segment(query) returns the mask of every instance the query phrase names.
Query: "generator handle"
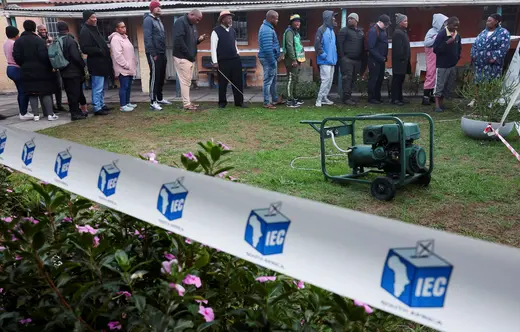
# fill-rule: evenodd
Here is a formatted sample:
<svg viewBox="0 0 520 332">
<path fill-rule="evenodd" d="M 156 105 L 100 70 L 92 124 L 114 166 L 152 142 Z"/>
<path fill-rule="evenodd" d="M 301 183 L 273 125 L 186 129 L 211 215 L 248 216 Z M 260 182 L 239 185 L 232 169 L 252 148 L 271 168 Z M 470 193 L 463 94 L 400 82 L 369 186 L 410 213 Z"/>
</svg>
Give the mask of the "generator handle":
<svg viewBox="0 0 520 332">
<path fill-rule="evenodd" d="M 310 120 L 303 120 L 299 122 L 302 124 L 307 124 L 309 125 L 319 133 L 321 133 L 321 131 L 320 127 L 315 126 L 317 125 L 321 125 L 322 121 Z"/>
</svg>

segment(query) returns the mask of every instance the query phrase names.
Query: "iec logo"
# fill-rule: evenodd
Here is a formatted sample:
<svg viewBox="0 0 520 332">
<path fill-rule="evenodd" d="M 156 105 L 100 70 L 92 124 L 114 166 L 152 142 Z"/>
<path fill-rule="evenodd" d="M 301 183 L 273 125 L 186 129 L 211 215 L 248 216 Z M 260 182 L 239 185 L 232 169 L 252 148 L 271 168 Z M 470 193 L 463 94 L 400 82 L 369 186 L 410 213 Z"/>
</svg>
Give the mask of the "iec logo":
<svg viewBox="0 0 520 332">
<path fill-rule="evenodd" d="M 249 216 L 245 232 L 245 241 L 248 243 L 259 252 L 264 255 L 278 254 L 283 252 L 284 244 L 288 229 L 291 221 L 280 212 L 281 207 L 281 203 L 273 203 L 269 208 L 252 210 Z"/>
<path fill-rule="evenodd" d="M 434 253 L 434 240 L 426 240 L 422 241 L 418 241 L 416 247 L 390 249 L 385 264 L 382 277 L 381 287 L 391 294 L 399 300 L 410 307 L 421 308 L 438 308 L 443 307 L 450 277 L 453 269 L 452 265 Z"/>
<path fill-rule="evenodd" d="M 35 150 L 35 144 L 33 140 L 32 140 L 25 143 L 22 153 L 22 160 L 26 166 L 28 166 L 32 163 Z"/>
<path fill-rule="evenodd" d="M 111 195 L 115 194 L 116 190 L 117 182 L 121 172 L 116 166 L 114 161 L 114 163 L 102 166 L 99 176 L 98 181 L 98 187 L 101 192 L 107 197 L 111 196 Z"/>
<path fill-rule="evenodd" d="M 163 184 L 159 193 L 157 204 L 157 209 L 170 221 L 182 218 L 183 209 L 185 204 L 188 193 L 188 190 L 184 187 L 182 183 L 185 178 L 181 177 L 174 182 Z"/>
<path fill-rule="evenodd" d="M 0 133 L 0 155 L 4 152 L 7 139 L 7 135 L 6 135 L 5 131 L 1 132 Z"/>
<path fill-rule="evenodd" d="M 69 149 L 66 150 L 59 153 L 58 154 L 55 163 L 54 170 L 57 176 L 61 179 L 62 179 L 68 176 L 69 167 L 71 162 L 72 157 L 70 154 Z"/>
</svg>

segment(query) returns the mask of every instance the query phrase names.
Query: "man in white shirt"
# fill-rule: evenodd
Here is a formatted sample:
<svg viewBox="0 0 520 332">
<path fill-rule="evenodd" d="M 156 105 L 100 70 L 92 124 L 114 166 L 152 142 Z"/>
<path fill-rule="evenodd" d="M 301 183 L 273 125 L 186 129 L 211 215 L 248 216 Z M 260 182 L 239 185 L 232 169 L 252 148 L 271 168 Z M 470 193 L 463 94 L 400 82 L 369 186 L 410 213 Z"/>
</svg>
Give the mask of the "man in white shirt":
<svg viewBox="0 0 520 332">
<path fill-rule="evenodd" d="M 242 66 L 237 45 L 235 29 L 232 26 L 232 15 L 229 11 L 225 10 L 220 13 L 218 20 L 219 25 L 214 29 L 211 35 L 211 54 L 213 66 L 218 71 L 219 93 L 219 99 L 218 104 L 220 108 L 225 108 L 227 104 L 226 93 L 227 95 L 228 78 L 233 85 L 233 91 L 235 106 L 239 107 L 248 108 L 244 103 L 243 92 L 243 81 Z"/>
</svg>

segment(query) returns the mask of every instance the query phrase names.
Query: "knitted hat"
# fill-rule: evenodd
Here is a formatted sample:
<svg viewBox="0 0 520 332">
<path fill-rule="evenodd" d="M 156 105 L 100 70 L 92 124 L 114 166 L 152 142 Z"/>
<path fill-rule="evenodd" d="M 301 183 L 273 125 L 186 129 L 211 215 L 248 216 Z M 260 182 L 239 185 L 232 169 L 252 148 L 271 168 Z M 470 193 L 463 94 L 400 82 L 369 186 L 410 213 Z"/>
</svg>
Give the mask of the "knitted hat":
<svg viewBox="0 0 520 332">
<path fill-rule="evenodd" d="M 159 1 L 155 1 L 155 0 L 151 2 L 149 6 L 150 12 L 154 12 L 153 11 L 155 8 L 160 7 L 160 3 Z"/>
<path fill-rule="evenodd" d="M 358 23 L 359 21 L 359 15 L 356 13 L 350 13 L 352 14 L 348 15 L 348 18 L 351 18 L 357 21 Z"/>
<path fill-rule="evenodd" d="M 397 13 L 395 14 L 396 18 L 396 25 L 400 25 L 400 23 L 402 23 L 406 18 L 407 20 L 407 16 L 399 13 Z"/>
<path fill-rule="evenodd" d="M 59 32 L 64 32 L 69 30 L 69 27 L 67 23 L 62 21 L 59 21 L 57 24 L 58 33 Z"/>
<path fill-rule="evenodd" d="M 91 16 L 95 14 L 95 12 L 90 10 L 87 10 L 83 12 L 83 21 L 86 22 Z"/>
<path fill-rule="evenodd" d="M 294 22 L 295 21 L 301 21 L 301 18 L 299 14 L 293 14 L 295 15 L 291 15 L 290 18 L 290 23 Z"/>
</svg>

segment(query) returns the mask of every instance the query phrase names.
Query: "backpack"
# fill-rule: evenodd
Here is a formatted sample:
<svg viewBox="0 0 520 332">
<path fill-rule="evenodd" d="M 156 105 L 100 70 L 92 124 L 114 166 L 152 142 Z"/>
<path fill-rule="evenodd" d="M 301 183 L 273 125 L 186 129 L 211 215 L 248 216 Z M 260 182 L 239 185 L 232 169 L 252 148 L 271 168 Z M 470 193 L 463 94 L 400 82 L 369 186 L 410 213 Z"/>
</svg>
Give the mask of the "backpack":
<svg viewBox="0 0 520 332">
<path fill-rule="evenodd" d="M 372 23 L 371 25 L 370 23 L 369 30 L 368 28 L 366 35 L 365 33 L 364 44 L 364 48 L 367 53 L 369 51 L 368 44 L 368 37 L 370 29 L 376 25 L 376 23 Z M 378 38 L 381 30 L 376 27 L 376 34 Z"/>
<path fill-rule="evenodd" d="M 69 65 L 69 61 L 64 57 L 63 50 L 63 38 L 66 36 L 60 36 L 53 40 L 52 44 L 49 46 L 48 50 L 48 54 L 51 64 L 53 68 L 58 70 L 63 69 Z"/>
</svg>

